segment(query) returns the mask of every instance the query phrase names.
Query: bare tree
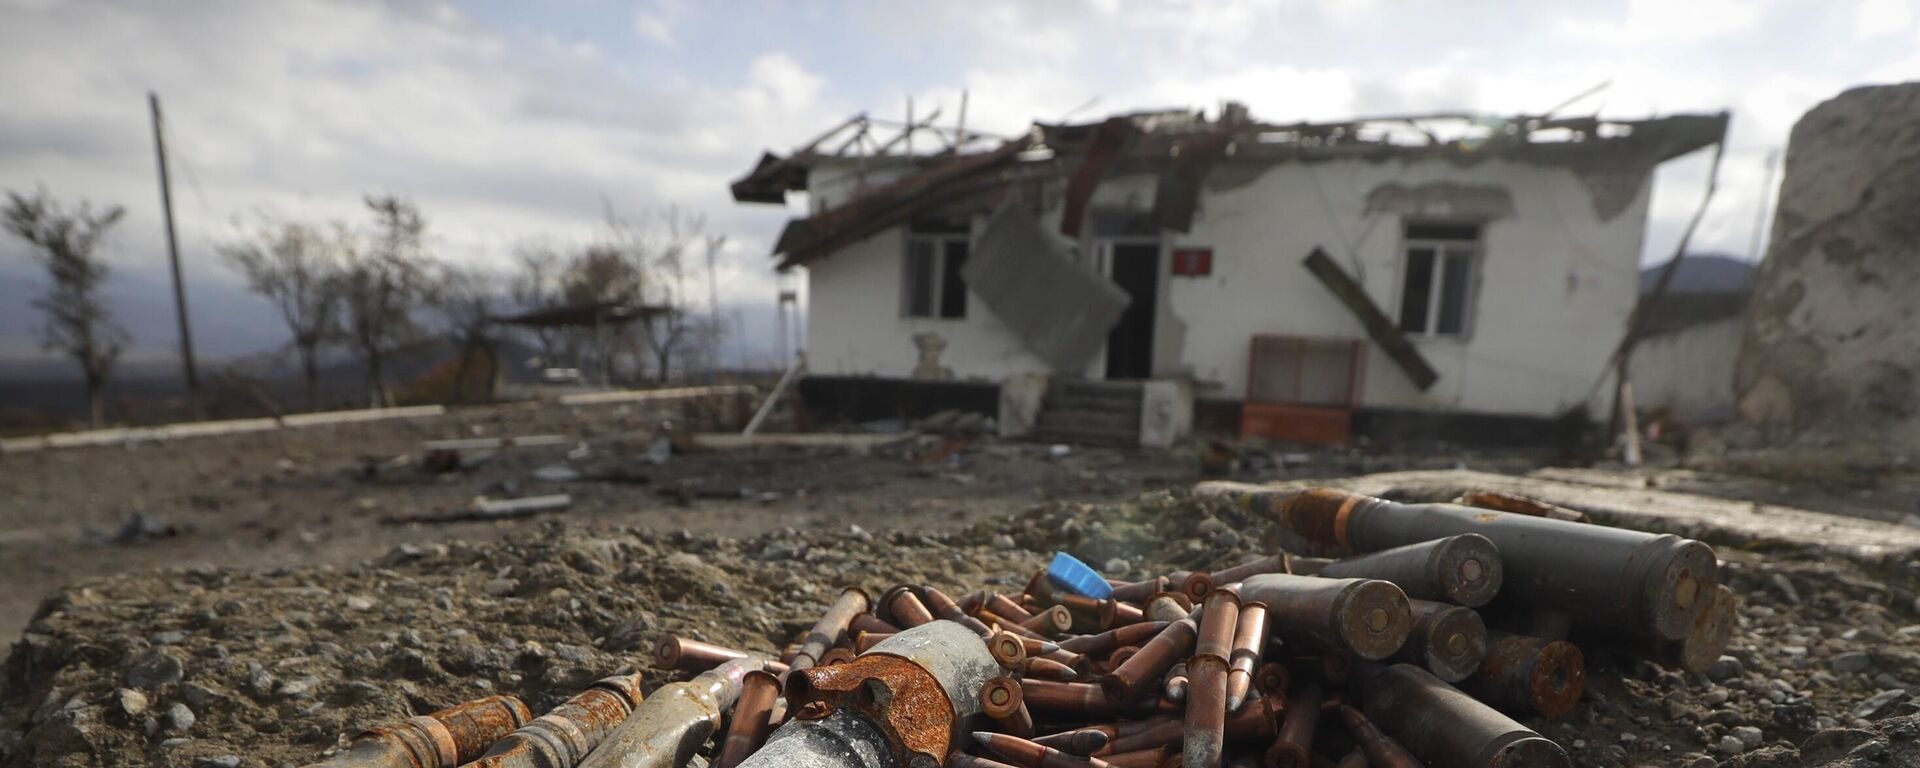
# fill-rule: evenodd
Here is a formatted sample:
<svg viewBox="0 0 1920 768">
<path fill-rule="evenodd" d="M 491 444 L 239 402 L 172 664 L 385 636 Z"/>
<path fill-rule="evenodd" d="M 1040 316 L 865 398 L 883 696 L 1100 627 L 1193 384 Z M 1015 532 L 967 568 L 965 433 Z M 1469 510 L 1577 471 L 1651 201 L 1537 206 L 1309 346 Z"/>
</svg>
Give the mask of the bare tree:
<svg viewBox="0 0 1920 768">
<path fill-rule="evenodd" d="M 9 190 L 4 225 L 6 230 L 33 246 L 37 258 L 52 280 L 47 292 L 32 303 L 48 316 L 42 331 L 43 347 L 71 356 L 82 368 L 92 425 L 99 427 L 104 421 L 104 387 L 113 365 L 126 345 L 127 333 L 113 322 L 98 290 L 110 271 L 106 262 L 95 254 L 96 247 L 109 230 L 122 219 L 125 210 L 116 205 L 97 212 L 84 200 L 76 211 L 64 211 L 44 188 L 29 198 Z"/>
<path fill-rule="evenodd" d="M 493 385 L 498 373 L 497 345 L 492 330 L 501 298 L 498 276 L 479 269 L 445 266 L 439 270 L 431 302 L 454 341 L 459 356 L 451 394 L 456 401 L 463 401 L 467 394 L 466 382 L 475 357 L 481 358 L 486 366 L 481 402 L 490 401 L 493 395 Z"/>
<path fill-rule="evenodd" d="M 642 324 L 646 345 L 652 356 L 658 381 L 665 383 L 671 375 L 673 358 L 692 340 L 690 332 L 695 328 L 688 310 L 688 294 L 686 289 L 687 261 L 693 244 L 701 240 L 705 227 L 705 215 L 689 213 L 671 204 L 657 214 L 658 225 L 644 228 L 609 214 L 615 242 L 654 279 L 642 285 L 642 299 L 651 305 L 651 312 Z"/>
<path fill-rule="evenodd" d="M 274 303 L 289 331 L 300 363 L 305 389 L 306 409 L 318 409 L 318 358 L 321 347 L 339 337 L 341 306 L 341 242 L 331 234 L 298 222 L 267 223 L 250 240 L 223 246 L 218 250 L 230 265 L 245 276 L 251 289 Z"/>
<path fill-rule="evenodd" d="M 379 407 L 393 404 L 384 376 L 385 359 L 397 346 L 419 335 L 413 312 L 430 296 L 427 268 L 430 262 L 423 248 L 425 222 L 414 203 L 396 196 L 367 196 L 366 203 L 375 216 L 375 226 L 366 244 L 342 237 L 350 246 L 342 250 L 341 289 L 344 333 L 365 363 L 370 400 Z"/>
<path fill-rule="evenodd" d="M 563 303 L 562 286 L 564 264 L 560 253 L 552 247 L 541 244 L 523 244 L 516 249 L 517 269 L 510 281 L 508 288 L 509 297 L 515 307 L 522 311 L 528 311 L 552 308 Z M 540 350 L 541 366 L 553 367 L 564 353 L 570 353 L 567 336 L 561 328 L 550 326 L 537 326 L 528 329 Z"/>
<path fill-rule="evenodd" d="M 636 252 L 617 242 L 591 244 L 570 260 L 560 285 L 562 300 L 569 306 L 581 307 L 592 306 L 596 313 L 596 324 L 589 331 L 601 384 L 611 383 L 615 373 L 614 350 L 618 347 L 616 335 L 628 332 L 601 322 L 601 316 L 619 308 L 636 306 L 642 303 L 648 281 L 644 266 Z"/>
</svg>

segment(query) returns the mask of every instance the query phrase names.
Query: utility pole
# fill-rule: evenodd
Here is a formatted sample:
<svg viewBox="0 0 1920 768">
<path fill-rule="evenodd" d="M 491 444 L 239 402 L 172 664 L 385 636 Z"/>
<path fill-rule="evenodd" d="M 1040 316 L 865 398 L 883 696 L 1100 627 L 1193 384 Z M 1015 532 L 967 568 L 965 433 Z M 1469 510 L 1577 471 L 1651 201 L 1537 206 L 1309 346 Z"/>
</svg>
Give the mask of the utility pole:
<svg viewBox="0 0 1920 768">
<path fill-rule="evenodd" d="M 183 283 L 171 199 L 169 169 L 165 147 L 160 104 L 156 93 L 150 92 L 149 99 L 156 153 L 162 206 L 175 302 L 187 396 L 192 418 L 199 421 L 204 415 L 197 380 L 187 301 Z"/>
<path fill-rule="evenodd" d="M 1748 256 L 1748 261 L 1757 265 L 1761 259 L 1761 246 L 1764 239 L 1773 187 L 1773 180 L 1780 154 L 1780 150 L 1776 148 L 1769 151 L 1765 159 L 1765 169 L 1764 180 L 1760 188 L 1760 195 L 1752 232 Z"/>
<path fill-rule="evenodd" d="M 706 238 L 706 268 L 709 291 L 709 304 L 708 308 L 709 320 L 709 383 L 717 379 L 717 371 L 720 367 L 721 350 L 724 340 L 723 327 L 718 302 L 716 259 L 719 252 L 728 238 L 724 235 L 711 235 Z"/>
</svg>

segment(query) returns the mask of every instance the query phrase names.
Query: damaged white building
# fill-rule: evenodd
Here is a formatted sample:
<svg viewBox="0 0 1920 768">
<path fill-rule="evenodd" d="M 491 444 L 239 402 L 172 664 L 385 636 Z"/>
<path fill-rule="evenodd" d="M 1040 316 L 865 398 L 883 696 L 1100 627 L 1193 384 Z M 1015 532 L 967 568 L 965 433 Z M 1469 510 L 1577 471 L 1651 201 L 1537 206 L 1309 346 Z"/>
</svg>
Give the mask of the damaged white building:
<svg viewBox="0 0 1920 768">
<path fill-rule="evenodd" d="M 1065 438 L 1170 440 L 1197 418 L 1241 432 L 1304 442 L 1336 442 L 1358 432 L 1460 438 L 1466 432 L 1502 434 L 1604 413 L 1613 393 L 1609 360 L 1634 310 L 1652 176 L 1656 165 L 1721 140 L 1725 114 L 1622 121 L 1582 118 L 1422 116 L 1292 125 L 1263 123 L 1230 104 L 1212 119 L 1189 112 L 1140 113 L 1079 125 L 1035 125 L 1029 134 L 983 149 L 975 136 L 914 126 L 904 138 L 942 136 L 946 142 L 922 154 L 872 137 L 871 122 L 859 119 L 786 156 L 768 153 L 732 189 L 737 200 L 778 204 L 791 192 L 807 192 L 810 215 L 789 222 L 775 249 L 781 268 L 805 268 L 808 284 L 808 404 L 853 419 L 946 407 L 995 408 L 1015 433 L 1036 415 L 1021 393 L 1043 393 L 1036 426 Z"/>
</svg>

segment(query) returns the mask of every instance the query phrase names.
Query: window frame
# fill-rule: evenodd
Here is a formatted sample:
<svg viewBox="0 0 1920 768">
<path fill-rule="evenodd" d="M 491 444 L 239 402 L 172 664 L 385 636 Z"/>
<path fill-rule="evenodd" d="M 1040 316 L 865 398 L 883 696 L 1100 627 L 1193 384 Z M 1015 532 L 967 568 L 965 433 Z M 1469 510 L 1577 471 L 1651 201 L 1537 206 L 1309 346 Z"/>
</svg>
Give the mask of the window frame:
<svg viewBox="0 0 1920 768">
<path fill-rule="evenodd" d="M 948 246 L 957 241 L 966 248 L 966 258 L 971 258 L 971 234 L 967 232 L 933 232 L 909 231 L 904 238 L 901 256 L 901 271 L 899 315 L 902 319 L 943 321 L 966 320 L 970 303 L 970 290 L 962 291 L 958 315 L 945 315 L 943 306 L 946 287 Z M 930 247 L 932 257 L 929 271 L 929 310 L 927 314 L 916 314 L 912 307 L 914 271 L 912 267 L 915 245 L 924 242 Z"/>
<path fill-rule="evenodd" d="M 1473 222 L 1440 222 L 1410 221 L 1403 224 L 1395 324 L 1396 330 L 1411 339 L 1467 341 L 1474 335 L 1479 277 L 1485 253 L 1485 224 Z M 1405 307 L 1413 256 L 1415 250 L 1429 250 L 1433 252 L 1433 263 L 1429 272 L 1424 330 L 1408 330 L 1405 326 Z M 1444 310 L 1442 305 L 1447 261 L 1455 258 L 1464 258 L 1466 262 L 1466 284 L 1461 294 L 1460 327 L 1457 332 L 1443 332 L 1438 329 Z M 1471 239 L 1435 237 L 1415 237 L 1405 234 L 1410 230 L 1425 226 L 1457 227 L 1474 226 L 1475 236 Z"/>
</svg>

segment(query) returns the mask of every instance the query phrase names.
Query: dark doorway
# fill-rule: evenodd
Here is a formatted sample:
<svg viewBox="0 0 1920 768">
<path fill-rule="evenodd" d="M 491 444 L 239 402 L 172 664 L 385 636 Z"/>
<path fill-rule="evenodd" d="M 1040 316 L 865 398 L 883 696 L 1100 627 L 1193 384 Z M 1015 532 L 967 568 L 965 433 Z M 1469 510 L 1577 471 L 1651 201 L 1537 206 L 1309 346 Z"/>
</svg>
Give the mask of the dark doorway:
<svg viewBox="0 0 1920 768">
<path fill-rule="evenodd" d="M 1130 302 L 1109 335 L 1106 358 L 1106 379 L 1143 379 L 1151 376 L 1152 349 L 1159 263 L 1159 248 L 1157 244 L 1115 244 L 1112 250 L 1112 280 L 1130 296 Z"/>
</svg>

